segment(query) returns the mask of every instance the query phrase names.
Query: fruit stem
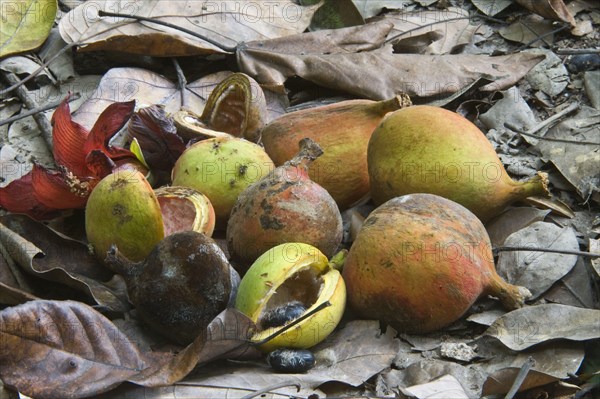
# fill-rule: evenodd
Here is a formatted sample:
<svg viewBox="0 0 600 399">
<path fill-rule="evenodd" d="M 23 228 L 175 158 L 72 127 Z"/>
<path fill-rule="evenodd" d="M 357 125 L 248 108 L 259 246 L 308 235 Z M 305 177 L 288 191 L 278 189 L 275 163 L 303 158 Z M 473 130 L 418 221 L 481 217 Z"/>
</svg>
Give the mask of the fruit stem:
<svg viewBox="0 0 600 399">
<path fill-rule="evenodd" d="M 136 275 L 140 274 L 141 270 L 138 263 L 131 262 L 130 260 L 120 253 L 116 245 L 112 244 L 106 254 L 104 262 L 109 269 L 116 273 L 120 274 L 125 277 L 132 277 Z"/>
<path fill-rule="evenodd" d="M 374 112 L 379 115 L 383 116 L 389 112 L 408 107 L 413 105 L 408 94 L 402 93 L 397 95 L 393 98 L 386 100 L 378 101 L 372 104 L 371 106 Z"/>
<path fill-rule="evenodd" d="M 287 164 L 291 166 L 298 167 L 308 170 L 308 166 L 315 160 L 324 153 L 321 147 L 316 142 L 309 138 L 303 138 L 299 143 L 300 150 Z"/>
<path fill-rule="evenodd" d="M 344 249 L 342 249 L 332 257 L 329 261 L 329 267 L 336 270 L 340 271 L 342 270 L 348 254 L 348 250 Z"/>
<path fill-rule="evenodd" d="M 548 187 L 549 182 L 548 179 L 548 174 L 543 172 L 537 172 L 537 175 L 530 179 L 524 182 L 516 182 L 518 189 L 514 192 L 517 199 L 521 199 L 533 196 L 542 196 L 549 197 L 550 193 Z"/>
<path fill-rule="evenodd" d="M 497 274 L 491 278 L 491 283 L 489 288 L 486 293 L 493 296 L 497 297 L 500 301 L 503 307 L 508 310 L 512 310 L 520 308 L 524 306 L 526 300 L 533 296 L 527 288 L 520 286 L 510 284 L 501 279 Z"/>
<path fill-rule="evenodd" d="M 259 341 L 254 341 L 250 342 L 250 346 L 260 346 L 280 335 L 286 331 L 291 328 L 312 316 L 322 310 L 332 305 L 329 301 L 325 301 L 310 311 L 305 313 L 301 316 L 283 327 L 267 337 Z"/>
</svg>

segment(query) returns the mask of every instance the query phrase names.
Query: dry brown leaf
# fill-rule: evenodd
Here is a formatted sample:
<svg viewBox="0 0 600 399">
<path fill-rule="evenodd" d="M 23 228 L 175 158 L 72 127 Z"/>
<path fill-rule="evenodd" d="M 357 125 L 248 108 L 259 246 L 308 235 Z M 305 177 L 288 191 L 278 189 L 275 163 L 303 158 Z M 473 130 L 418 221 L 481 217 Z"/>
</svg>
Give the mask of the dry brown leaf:
<svg viewBox="0 0 600 399">
<path fill-rule="evenodd" d="M 391 98 L 402 92 L 414 97 L 439 99 L 451 95 L 466 86 L 483 77 L 493 81 L 481 88 L 485 91 L 500 90 L 512 85 L 519 80 L 544 57 L 523 53 L 492 57 L 484 55 L 440 55 L 394 54 L 390 45 L 375 50 L 356 53 L 318 53 L 306 54 L 303 48 L 304 39 L 302 35 L 296 35 L 297 44 L 295 52 L 289 52 L 289 39 L 285 50 L 281 50 L 276 41 L 252 42 L 247 43 L 238 50 L 238 63 L 242 71 L 252 76 L 261 84 L 280 86 L 290 77 L 296 75 L 321 86 L 348 92 L 359 97 L 380 100 Z"/>
<path fill-rule="evenodd" d="M 400 12 L 387 13 L 382 19 L 393 23 L 394 27 L 388 40 L 394 44 L 395 51 L 399 53 L 442 54 L 453 52 L 462 46 L 472 42 L 474 34 L 479 30 L 479 25 L 471 25 L 468 11 L 457 8 L 451 7 L 444 10 L 439 10 Z M 390 40 L 395 37 L 399 38 Z"/>
<path fill-rule="evenodd" d="M 98 10 L 139 16 L 156 19 L 199 34 L 224 46 L 235 47 L 241 42 L 274 38 L 302 32 L 307 28 L 314 13 L 320 6 L 301 6 L 290 0 L 277 1 L 259 0 L 248 2 L 233 0 L 214 2 L 199 2 L 191 0 L 135 0 L 131 1 L 111 0 L 99 0 L 91 3 L 84 3 L 72 10 L 60 20 L 59 27 L 61 36 L 68 44 L 77 43 L 82 50 L 116 50 L 127 53 L 157 56 L 178 56 L 201 55 L 226 52 L 215 45 L 180 30 L 149 22 L 139 22 L 130 18 L 98 17 Z"/>
<path fill-rule="evenodd" d="M 531 11 L 532 11 L 544 17 L 569 23 L 572 27 L 576 26 L 575 20 L 562 0 L 516 0 L 517 3 Z"/>
<path fill-rule="evenodd" d="M 107 269 L 103 268 L 91 254 L 85 244 L 60 236 L 43 224 L 22 215 L 9 214 L 1 218 L 0 233 L 0 239 L 6 247 L 12 258 L 28 273 L 41 278 L 66 285 L 89 295 L 99 304 L 115 311 L 125 311 L 130 308 L 125 295 L 124 291 L 117 292 L 103 283 L 111 279 L 112 273 Z"/>
</svg>

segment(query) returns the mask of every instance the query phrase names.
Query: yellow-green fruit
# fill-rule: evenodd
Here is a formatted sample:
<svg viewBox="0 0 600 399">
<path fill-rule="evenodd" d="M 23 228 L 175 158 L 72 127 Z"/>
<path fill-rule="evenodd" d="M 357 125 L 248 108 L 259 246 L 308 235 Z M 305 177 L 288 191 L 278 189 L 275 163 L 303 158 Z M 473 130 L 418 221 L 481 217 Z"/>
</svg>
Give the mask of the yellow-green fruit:
<svg viewBox="0 0 600 399">
<path fill-rule="evenodd" d="M 132 261 L 142 261 L 153 248 L 164 236 L 163 224 L 160 206 L 151 186 L 140 172 L 132 170 L 121 170 L 108 175 L 99 182 L 90 195 L 85 209 L 85 224 L 87 237 L 95 253 L 100 259 L 104 259 L 108 250 L 112 244 L 116 244 L 121 252 Z"/>
<path fill-rule="evenodd" d="M 377 206 L 396 196 L 417 193 L 435 194 L 457 202 L 467 208 L 484 222 L 500 212 L 509 204 L 529 196 L 548 195 L 546 178 L 543 173 L 525 182 L 514 182 L 505 170 L 492 145 L 478 127 L 459 114 L 438 107 L 421 105 L 404 108 L 388 114 L 374 131 L 369 141 L 367 155 L 372 197 Z"/>
<path fill-rule="evenodd" d="M 172 174 L 172 184 L 194 188 L 208 197 L 214 209 L 218 223 L 223 224 L 227 219 L 240 193 L 247 187 L 267 175 L 275 166 L 262 147 L 249 141 L 231 136 L 217 137 L 197 142 L 184 151 L 175 164 Z"/>
<path fill-rule="evenodd" d="M 279 245 L 267 251 L 257 259 L 243 277 L 238 290 L 236 301 L 236 308 L 245 314 L 260 326 L 263 316 L 271 310 L 294 301 L 302 302 L 308 312 L 325 302 L 329 301 L 331 305 L 310 316 L 293 327 L 260 346 L 260 350 L 269 351 L 279 348 L 310 348 L 325 339 L 337 326 L 344 312 L 346 300 L 346 288 L 340 273 L 316 247 L 302 243 L 289 243 Z M 258 342 L 274 333 L 284 326 L 278 326 L 261 330 L 252 337 L 252 341 Z"/>
</svg>

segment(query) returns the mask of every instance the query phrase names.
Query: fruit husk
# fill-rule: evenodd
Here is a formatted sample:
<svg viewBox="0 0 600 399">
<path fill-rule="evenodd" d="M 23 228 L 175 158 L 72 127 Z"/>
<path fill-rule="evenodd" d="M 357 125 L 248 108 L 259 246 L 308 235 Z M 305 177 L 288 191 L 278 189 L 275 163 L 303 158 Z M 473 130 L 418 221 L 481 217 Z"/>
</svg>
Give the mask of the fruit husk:
<svg viewBox="0 0 600 399">
<path fill-rule="evenodd" d="M 187 140 L 204 140 L 208 138 L 228 136 L 230 134 L 223 132 L 211 129 L 201 120 L 200 116 L 188 110 L 180 110 L 173 114 L 173 119 L 179 135 Z"/>
<path fill-rule="evenodd" d="M 439 195 L 459 203 L 475 213 L 483 222 L 498 214 L 510 203 L 532 196 L 548 196 L 547 177 L 543 172 L 525 182 L 515 182 L 508 175 L 494 149 L 483 133 L 470 121 L 458 114 L 438 107 L 421 105 L 402 109 L 389 114 L 374 131 L 368 146 L 368 167 L 373 201 L 378 205 L 394 197 L 414 193 L 429 193 Z"/>
<path fill-rule="evenodd" d="M 262 142 L 268 154 L 278 166 L 289 160 L 295 155 L 297 142 L 307 137 L 317 142 L 323 148 L 324 154 L 308 168 L 311 179 L 325 188 L 333 197 L 342 211 L 366 199 L 369 194 L 369 178 L 367 168 L 366 151 L 370 136 L 386 113 L 411 105 L 410 99 L 405 95 L 399 95 L 392 99 L 383 101 L 361 100 L 350 100 L 289 113 L 285 114 L 266 125 L 262 131 Z"/>
<path fill-rule="evenodd" d="M 329 301 L 331 305 L 307 318 L 288 330 L 258 347 L 266 352 L 279 348 L 309 348 L 326 338 L 335 328 L 341 319 L 345 308 L 346 296 L 346 288 L 340 273 L 317 248 L 304 243 L 288 243 L 279 245 L 261 255 L 242 278 L 236 300 L 236 308 L 258 323 L 262 315 L 272 309 L 293 300 L 298 300 L 307 306 L 306 312 L 310 312 L 325 301 Z M 252 342 L 260 342 L 283 327 L 279 326 L 260 331 L 251 338 Z"/>
<path fill-rule="evenodd" d="M 161 210 L 157 199 L 150 185 L 141 173 L 136 170 L 125 169 L 117 171 L 103 178 L 96 186 L 90 195 L 85 209 L 85 225 L 87 238 L 95 253 L 100 259 L 104 259 L 107 251 L 113 244 L 117 245 L 125 256 L 133 261 L 143 260 L 157 243 L 164 237 L 164 231 Z"/>
<path fill-rule="evenodd" d="M 274 164 L 261 147 L 249 141 L 231 136 L 222 136 L 200 141 L 187 148 L 175 164 L 172 174 L 172 185 L 194 188 L 208 197 L 214 209 L 217 220 L 217 227 L 225 227 L 230 213 L 240 193 L 251 184 L 265 176 L 274 169 Z"/>
<path fill-rule="evenodd" d="M 344 266 L 343 275 L 347 285 L 349 305 L 362 317 L 375 318 L 390 324 L 401 332 L 414 333 L 426 333 L 440 329 L 459 319 L 480 296 L 489 295 L 497 297 L 508 310 L 523 306 L 525 299 L 530 295 L 527 289 L 506 283 L 496 272 L 489 238 L 481 221 L 471 212 L 457 203 L 432 194 L 413 194 L 394 198 L 380 206 L 368 216 L 356 240 L 350 250 Z"/>
<path fill-rule="evenodd" d="M 229 252 L 236 267 L 240 272 L 246 268 L 267 250 L 279 244 L 290 242 L 301 242 L 313 245 L 323 252 L 328 257 L 333 256 L 341 242 L 343 233 L 342 218 L 336 203 L 327 191 L 308 177 L 308 166 L 324 153 L 319 145 L 307 138 L 300 141 L 300 151 L 292 160 L 277 168 L 260 180 L 250 186 L 240 194 L 229 218 L 226 235 Z"/>
<path fill-rule="evenodd" d="M 106 262 L 114 270 L 122 274 L 126 282 L 129 297 L 142 321 L 156 332 L 176 343 L 187 345 L 205 330 L 209 323 L 222 311 L 227 307 L 233 289 L 232 270 L 224 254 L 215 242 L 204 234 L 192 231 L 186 231 L 172 234 L 159 242 L 143 262 L 132 262 L 122 255 L 116 246 L 111 247 Z"/>
<path fill-rule="evenodd" d="M 210 237 L 213 233 L 215 225 L 215 215 L 213 207 L 208 198 L 196 190 L 188 187 L 172 186 L 165 186 L 154 190 L 161 208 L 165 237 L 179 231 L 186 231 L 190 230 L 202 233 Z"/>
</svg>

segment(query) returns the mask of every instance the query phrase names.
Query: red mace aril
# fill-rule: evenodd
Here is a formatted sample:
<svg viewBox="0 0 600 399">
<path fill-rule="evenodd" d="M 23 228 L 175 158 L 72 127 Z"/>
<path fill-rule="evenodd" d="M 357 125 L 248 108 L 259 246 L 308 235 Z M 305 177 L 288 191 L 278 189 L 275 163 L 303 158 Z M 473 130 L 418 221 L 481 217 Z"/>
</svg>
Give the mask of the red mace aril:
<svg viewBox="0 0 600 399">
<path fill-rule="evenodd" d="M 541 173 L 527 181 L 521 182 L 513 181 L 504 168 L 492 145 L 476 125 L 457 113 L 433 106 L 420 105 L 405 108 L 390 113 L 374 131 L 368 145 L 368 172 L 370 177 L 372 198 L 376 205 L 395 197 L 413 193 L 427 193 L 439 195 L 459 203 L 467 208 L 485 222 L 499 213 L 510 203 L 532 196 L 548 196 L 546 173 Z"/>
<path fill-rule="evenodd" d="M 323 187 L 311 180 L 308 174 L 309 165 L 322 154 L 321 148 L 313 141 L 307 138 L 300 141 L 300 152 L 290 161 L 275 169 L 268 175 L 250 186 L 240 194 L 230 216 L 226 233 L 229 253 L 239 268 L 244 269 L 265 252 L 279 244 L 297 242 L 313 245 L 329 257 L 333 256 L 342 239 L 342 219 L 338 208 L 332 197 Z"/>
<path fill-rule="evenodd" d="M 508 284 L 496 273 L 489 237 L 483 225 L 477 217 L 463 206 L 442 197 L 430 194 L 413 194 L 394 198 L 383 204 L 369 215 L 350 250 L 344 266 L 343 277 L 347 285 L 349 305 L 362 317 L 382 320 L 402 332 L 415 333 L 426 333 L 440 329 L 459 319 L 479 297 L 486 295 L 498 297 L 506 309 L 520 308 L 531 293 L 525 288 Z"/>
<path fill-rule="evenodd" d="M 161 209 L 165 237 L 180 231 L 194 231 L 202 233 L 208 236 L 212 236 L 215 225 L 215 214 L 212 205 L 207 197 L 196 190 L 191 188 L 178 186 L 167 186 L 154 190 Z"/>
<path fill-rule="evenodd" d="M 306 136 L 317 142 L 325 153 L 309 167 L 309 174 L 311 179 L 326 189 L 336 201 L 340 209 L 345 210 L 369 197 L 369 181 L 366 152 L 369 140 L 373 131 L 387 113 L 411 105 L 410 99 L 405 95 L 400 95 L 392 99 L 383 101 L 362 100 L 350 100 L 293 112 L 283 115 L 266 125 L 262 131 L 262 142 L 267 153 L 278 167 L 295 155 L 297 143 Z"/>
</svg>

